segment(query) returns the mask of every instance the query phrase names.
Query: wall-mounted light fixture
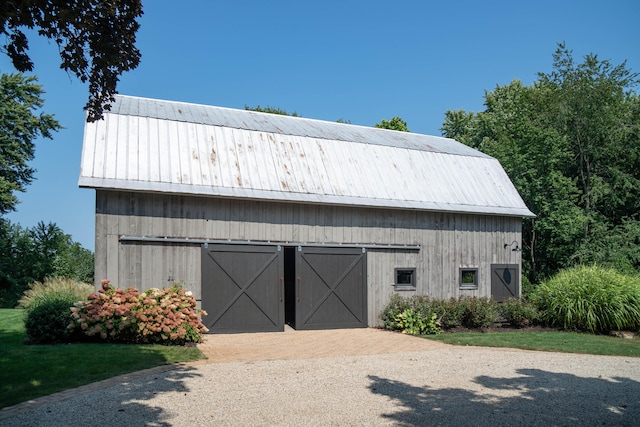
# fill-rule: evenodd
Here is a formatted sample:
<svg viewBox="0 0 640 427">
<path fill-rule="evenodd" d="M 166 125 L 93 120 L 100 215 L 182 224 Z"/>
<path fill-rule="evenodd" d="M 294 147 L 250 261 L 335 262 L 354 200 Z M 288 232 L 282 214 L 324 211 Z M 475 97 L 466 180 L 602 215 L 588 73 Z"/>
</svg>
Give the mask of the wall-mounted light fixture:
<svg viewBox="0 0 640 427">
<path fill-rule="evenodd" d="M 512 251 L 517 252 L 522 251 L 522 250 L 519 246 L 517 241 L 515 240 L 509 244 L 507 243 L 504 244 L 504 248 L 507 249 L 508 247 L 512 247 Z M 515 247 L 514 245 L 515 243 Z"/>
</svg>

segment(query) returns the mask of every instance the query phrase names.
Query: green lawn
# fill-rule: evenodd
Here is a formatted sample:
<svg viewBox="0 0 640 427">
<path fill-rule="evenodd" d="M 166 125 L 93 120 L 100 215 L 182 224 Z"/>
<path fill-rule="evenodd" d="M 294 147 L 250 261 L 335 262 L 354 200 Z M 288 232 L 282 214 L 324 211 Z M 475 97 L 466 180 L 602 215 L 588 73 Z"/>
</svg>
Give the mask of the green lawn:
<svg viewBox="0 0 640 427">
<path fill-rule="evenodd" d="M 13 405 L 27 400 L 139 370 L 167 364 L 192 361 L 204 358 L 203 354 L 195 347 L 182 347 L 155 345 L 131 345 L 95 343 L 89 344 L 43 345 L 25 345 L 26 336 L 23 319 L 24 310 L 12 309 L 0 309 L 0 408 Z"/>
<path fill-rule="evenodd" d="M 494 332 L 480 333 L 476 332 L 444 333 L 440 335 L 425 336 L 425 338 L 441 341 L 450 344 L 468 346 L 503 347 L 532 350 L 620 356 L 640 357 L 640 338 L 626 339 L 616 337 L 573 332 L 548 331 L 540 332 L 524 332 Z"/>
</svg>

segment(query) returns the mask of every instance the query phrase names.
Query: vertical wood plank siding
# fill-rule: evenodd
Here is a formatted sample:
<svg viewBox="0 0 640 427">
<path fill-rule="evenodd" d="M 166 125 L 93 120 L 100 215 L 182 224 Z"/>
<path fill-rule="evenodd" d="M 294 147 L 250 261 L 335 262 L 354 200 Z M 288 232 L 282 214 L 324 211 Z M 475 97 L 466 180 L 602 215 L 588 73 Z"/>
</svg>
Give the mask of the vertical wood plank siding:
<svg viewBox="0 0 640 427">
<path fill-rule="evenodd" d="M 395 268 L 416 268 L 417 291 L 402 291 L 405 296 L 417 294 L 438 298 L 469 296 L 490 296 L 490 267 L 492 263 L 521 264 L 520 253 L 503 246 L 521 240 L 521 218 L 510 217 L 350 207 L 255 201 L 96 190 L 96 285 L 106 277 L 122 288 L 132 286 L 141 289 L 168 286 L 173 280 L 180 281 L 200 300 L 200 249 L 199 245 L 149 242 L 119 242 L 119 235 L 182 237 L 205 239 L 258 240 L 286 241 L 294 243 L 364 243 L 421 245 L 421 251 L 374 249 L 368 250 L 368 326 L 381 326 L 379 314 L 394 291 Z M 479 268 L 479 286 L 477 290 L 459 290 L 459 276 L 460 267 Z"/>
</svg>

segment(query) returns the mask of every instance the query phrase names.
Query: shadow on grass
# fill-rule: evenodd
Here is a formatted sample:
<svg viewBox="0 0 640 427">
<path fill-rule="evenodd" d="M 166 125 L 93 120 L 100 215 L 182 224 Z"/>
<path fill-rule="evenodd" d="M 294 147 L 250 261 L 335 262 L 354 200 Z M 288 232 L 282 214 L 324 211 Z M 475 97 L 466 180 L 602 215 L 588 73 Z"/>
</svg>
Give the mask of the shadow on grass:
<svg viewBox="0 0 640 427">
<path fill-rule="evenodd" d="M 166 409 L 149 401 L 163 394 L 172 394 L 176 396 L 188 395 L 189 391 L 186 381 L 199 376 L 193 367 L 179 367 L 172 370 L 131 379 L 121 379 L 100 387 L 90 386 L 79 388 L 70 396 L 44 403 L 14 414 L 0 414 L 0 420 L 3 427 L 33 425 L 61 426 L 76 425 L 142 425 L 165 426 L 175 425 L 176 420 L 171 418 L 176 415 L 168 413 Z"/>
<path fill-rule="evenodd" d="M 542 426 L 557 425 L 605 425 L 628 426 L 640 425 L 640 382 L 626 378 L 605 379 L 601 378 L 584 378 L 569 374 L 547 372 L 539 369 L 519 369 L 515 378 L 480 376 L 473 381 L 484 390 L 478 391 L 456 388 L 435 388 L 428 386 L 418 387 L 398 381 L 372 376 L 369 388 L 373 393 L 389 397 L 397 402 L 400 411 L 383 415 L 386 419 L 402 426 L 435 425 L 462 425 L 489 426 L 538 425 Z"/>
<path fill-rule="evenodd" d="M 163 425 L 164 410 L 144 402 L 157 395 L 170 392 L 189 393 L 184 381 L 197 375 L 193 368 L 171 366 L 165 350 L 173 352 L 169 358 L 179 352 L 183 357 L 186 352 L 197 352 L 197 348 L 173 347 L 162 348 L 159 352 L 157 346 L 93 343 L 46 345 L 25 345 L 26 336 L 23 331 L 12 331 L 0 330 L 0 407 L 11 407 L 0 411 L 0 425 L 79 425 L 107 424 L 112 421 L 117 425 L 122 425 L 122 420 L 131 418 L 131 425 L 140 425 L 140 419 L 155 425 Z M 150 375 L 142 376 L 137 372 L 151 367 L 154 371 L 147 371 Z M 64 414 L 57 424 L 55 414 Z M 93 383 L 105 380 L 109 382 L 97 386 Z M 30 400 L 39 398 L 46 395 L 34 404 Z M 67 395 L 53 394 L 61 391 Z"/>
</svg>

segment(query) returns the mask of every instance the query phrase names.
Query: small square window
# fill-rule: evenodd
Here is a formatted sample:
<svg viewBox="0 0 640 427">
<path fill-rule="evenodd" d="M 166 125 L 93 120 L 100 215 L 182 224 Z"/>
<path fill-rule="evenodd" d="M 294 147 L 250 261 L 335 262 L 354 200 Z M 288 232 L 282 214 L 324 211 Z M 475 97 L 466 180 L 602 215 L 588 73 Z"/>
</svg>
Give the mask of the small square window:
<svg viewBox="0 0 640 427">
<path fill-rule="evenodd" d="M 478 289 L 478 268 L 460 268 L 460 289 Z"/>
<path fill-rule="evenodd" d="M 395 290 L 416 290 L 416 268 L 396 268 L 395 271 L 395 281 L 394 286 Z"/>
</svg>

